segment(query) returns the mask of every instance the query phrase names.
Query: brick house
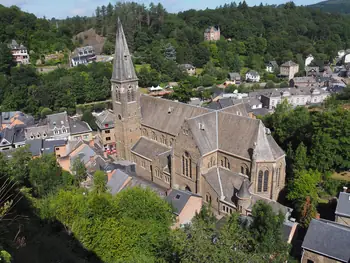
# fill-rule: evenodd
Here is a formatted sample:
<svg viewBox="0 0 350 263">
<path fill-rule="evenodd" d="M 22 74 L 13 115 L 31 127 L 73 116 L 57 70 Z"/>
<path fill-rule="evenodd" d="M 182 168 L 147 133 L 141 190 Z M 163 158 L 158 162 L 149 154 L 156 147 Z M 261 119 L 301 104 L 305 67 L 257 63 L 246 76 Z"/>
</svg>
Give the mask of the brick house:
<svg viewBox="0 0 350 263">
<path fill-rule="evenodd" d="M 206 29 L 204 33 L 204 40 L 207 41 L 216 41 L 220 40 L 220 28 L 217 26 L 211 26 Z"/>
</svg>

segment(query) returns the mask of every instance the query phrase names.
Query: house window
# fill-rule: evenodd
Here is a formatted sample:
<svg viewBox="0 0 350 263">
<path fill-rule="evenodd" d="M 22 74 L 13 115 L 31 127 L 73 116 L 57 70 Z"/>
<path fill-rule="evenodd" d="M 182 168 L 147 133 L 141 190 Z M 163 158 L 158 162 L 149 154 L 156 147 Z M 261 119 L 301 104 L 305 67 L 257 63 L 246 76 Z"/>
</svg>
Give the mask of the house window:
<svg viewBox="0 0 350 263">
<path fill-rule="evenodd" d="M 61 149 L 58 147 L 56 147 L 55 150 L 58 151 Z"/>
<path fill-rule="evenodd" d="M 105 134 L 109 134 L 110 132 L 110 130 L 105 130 Z"/>
<path fill-rule="evenodd" d="M 267 192 L 268 190 L 269 173 L 269 172 L 267 169 L 264 173 L 264 184 L 263 188 L 264 192 Z"/>
<path fill-rule="evenodd" d="M 182 157 L 182 174 L 187 177 L 192 178 L 192 168 L 191 159 L 188 153 L 189 152 L 185 152 L 183 156 Z"/>
<path fill-rule="evenodd" d="M 104 125 L 106 129 L 107 128 L 109 127 L 109 124 L 106 124 Z"/>
<path fill-rule="evenodd" d="M 66 133 L 67 131 L 64 127 L 62 130 L 62 133 Z"/>
<path fill-rule="evenodd" d="M 111 139 L 111 137 L 106 137 L 106 141 L 110 141 Z"/>
<path fill-rule="evenodd" d="M 142 160 L 141 163 L 141 165 L 144 169 L 145 167 L 145 161 Z"/>
<path fill-rule="evenodd" d="M 224 157 L 221 161 L 221 166 L 226 168 L 229 169 L 230 169 L 230 163 L 228 159 L 229 158 Z"/>
<path fill-rule="evenodd" d="M 309 259 L 307 259 L 307 263 L 314 263 L 314 261 Z"/>
<path fill-rule="evenodd" d="M 207 203 L 211 203 L 211 195 L 208 193 L 206 193 L 205 199 Z"/>
<path fill-rule="evenodd" d="M 264 171 L 260 170 L 258 176 L 258 186 L 257 190 L 258 192 L 262 192 L 262 188 L 263 176 L 263 172 Z"/>
</svg>

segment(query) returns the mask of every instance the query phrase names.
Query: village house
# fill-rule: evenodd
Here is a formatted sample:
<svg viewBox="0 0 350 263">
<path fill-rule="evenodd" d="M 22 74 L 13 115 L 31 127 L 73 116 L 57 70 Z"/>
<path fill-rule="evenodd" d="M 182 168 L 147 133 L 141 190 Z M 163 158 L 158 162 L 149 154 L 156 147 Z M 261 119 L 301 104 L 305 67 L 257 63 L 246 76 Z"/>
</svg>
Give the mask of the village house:
<svg viewBox="0 0 350 263">
<path fill-rule="evenodd" d="M 195 67 L 191 64 L 180 64 L 179 67 L 190 76 L 192 76 L 196 74 L 196 67 Z"/>
<path fill-rule="evenodd" d="M 239 73 L 237 72 L 230 72 L 232 73 L 228 73 L 228 81 L 226 81 L 226 83 L 227 85 L 232 84 L 233 84 L 237 85 L 241 83 L 241 77 Z"/>
<path fill-rule="evenodd" d="M 204 33 L 204 40 L 207 41 L 216 41 L 220 40 L 220 28 L 217 26 L 211 26 L 206 29 Z"/>
<path fill-rule="evenodd" d="M 130 186 L 132 178 L 132 177 L 123 171 L 119 169 L 116 169 L 111 172 L 107 174 L 108 176 L 107 188 L 112 195 L 114 195 L 118 193 L 127 187 Z"/>
<path fill-rule="evenodd" d="M 264 125 L 261 120 L 250 118 L 246 112 L 241 110 L 241 106 L 234 105 L 221 110 L 213 110 L 182 103 L 149 96 L 139 92 L 138 81 L 121 23 L 118 18 L 115 50 L 115 54 L 111 84 L 113 111 L 115 118 L 114 134 L 116 141 L 117 159 L 135 162 L 136 168 L 136 174 L 145 180 L 150 181 L 166 189 L 176 189 L 193 193 L 203 197 L 204 202 L 210 204 L 214 212 L 223 215 L 238 211 L 243 214 L 251 213 L 252 206 L 259 200 L 268 203 L 277 211 L 281 210 L 289 213 L 290 209 L 280 204 L 276 201 L 280 193 L 285 186 L 285 154 L 273 139 L 270 132 Z M 244 187 L 244 196 L 240 193 Z"/>
<path fill-rule="evenodd" d="M 98 134 L 100 138 L 104 148 L 104 151 L 108 154 L 115 154 L 116 152 L 116 142 L 114 134 L 115 122 L 115 118 L 113 113 L 109 110 L 105 110 L 105 111 L 95 115 L 95 121 L 97 125 L 98 129 Z"/>
<path fill-rule="evenodd" d="M 320 68 L 317 66 L 312 67 L 308 66 L 305 67 L 305 72 L 307 77 L 315 77 L 320 75 Z"/>
<path fill-rule="evenodd" d="M 321 85 L 318 85 L 317 79 L 314 77 L 295 77 L 289 81 L 289 86 L 292 87 L 317 87 Z"/>
<path fill-rule="evenodd" d="M 350 193 L 347 193 L 347 187 L 344 187 L 344 192 L 341 192 L 339 195 L 338 201 L 335 213 L 336 217 L 335 221 L 338 223 L 349 226 L 350 228 Z"/>
<path fill-rule="evenodd" d="M 76 48 L 71 57 L 71 66 L 74 67 L 82 64 L 85 65 L 91 62 L 96 60 L 96 55 L 93 47 L 91 46 L 84 46 L 86 47 Z"/>
<path fill-rule="evenodd" d="M 23 113 L 19 111 L 14 111 L 12 112 L 1 112 L 0 115 L 0 132 L 2 129 L 9 128 L 16 128 L 29 126 L 34 124 L 34 118 L 31 116 Z"/>
<path fill-rule="evenodd" d="M 266 65 L 266 72 L 273 73 L 277 70 L 279 69 L 278 66 L 277 62 L 275 61 L 269 61 Z"/>
<path fill-rule="evenodd" d="M 246 81 L 249 82 L 258 82 L 260 81 L 260 77 L 259 73 L 253 70 L 251 70 L 247 72 L 245 76 Z"/>
<path fill-rule="evenodd" d="M 302 254 L 301 263 L 316 263 L 320 262 L 329 263 L 350 263 L 350 226 L 344 225 L 334 222 L 322 219 L 312 219 L 303 242 L 302 245 L 303 252 Z"/>
<path fill-rule="evenodd" d="M 305 67 L 307 67 L 313 62 L 314 58 L 312 54 L 310 54 L 306 57 L 305 62 Z"/>
<path fill-rule="evenodd" d="M 280 67 L 280 76 L 288 78 L 288 80 L 292 80 L 290 79 L 294 78 L 295 74 L 299 72 L 299 65 L 292 61 L 290 61 L 283 63 Z"/>
<path fill-rule="evenodd" d="M 202 205 L 202 197 L 196 194 L 191 193 L 191 192 L 173 189 L 168 194 L 165 199 L 174 209 L 174 213 L 176 217 L 175 223 L 173 226 L 173 228 L 183 227 L 184 225 L 189 224 L 195 215 L 200 212 Z"/>
<path fill-rule="evenodd" d="M 14 61 L 18 64 L 29 64 L 30 62 L 30 57 L 27 49 L 24 45 L 20 44 L 20 45 L 14 40 L 12 40 L 11 44 L 8 45 L 8 47 L 11 51 L 13 58 Z"/>
</svg>

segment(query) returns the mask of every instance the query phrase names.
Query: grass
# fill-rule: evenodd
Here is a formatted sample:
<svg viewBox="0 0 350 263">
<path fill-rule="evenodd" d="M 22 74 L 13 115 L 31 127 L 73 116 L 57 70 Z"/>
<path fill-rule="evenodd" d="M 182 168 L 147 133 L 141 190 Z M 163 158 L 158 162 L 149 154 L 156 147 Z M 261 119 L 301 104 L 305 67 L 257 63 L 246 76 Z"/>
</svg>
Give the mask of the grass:
<svg viewBox="0 0 350 263">
<path fill-rule="evenodd" d="M 137 64 L 135 65 L 135 69 L 138 73 L 139 72 L 141 68 L 145 66 L 149 71 L 151 67 L 150 68 L 150 64 Z"/>
<path fill-rule="evenodd" d="M 148 89 L 146 88 L 139 88 L 140 93 L 147 94 L 148 94 Z"/>
<path fill-rule="evenodd" d="M 335 172 L 332 176 L 333 179 L 344 181 L 350 182 L 350 172 L 348 171 L 343 171 L 345 172 L 336 173 Z"/>
<path fill-rule="evenodd" d="M 203 68 L 196 68 L 196 74 L 199 75 L 203 72 Z"/>
</svg>

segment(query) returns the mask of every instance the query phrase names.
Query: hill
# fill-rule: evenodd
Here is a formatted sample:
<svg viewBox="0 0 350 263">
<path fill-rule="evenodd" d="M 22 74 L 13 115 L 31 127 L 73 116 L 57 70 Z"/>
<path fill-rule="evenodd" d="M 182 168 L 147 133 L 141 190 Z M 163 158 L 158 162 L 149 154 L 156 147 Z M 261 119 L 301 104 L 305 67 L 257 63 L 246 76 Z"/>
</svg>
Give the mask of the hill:
<svg viewBox="0 0 350 263">
<path fill-rule="evenodd" d="M 320 9 L 321 11 L 333 13 L 337 13 L 350 14 L 350 1 L 348 0 L 326 0 L 328 1 L 323 1 L 316 4 L 311 5 L 307 6 L 313 8 L 317 9 Z"/>
<path fill-rule="evenodd" d="M 104 44 L 105 42 L 105 37 L 103 37 L 96 33 L 96 31 L 92 28 L 89 29 L 79 33 L 73 37 L 73 42 L 80 46 L 93 46 L 96 54 L 99 55 L 102 53 Z"/>
</svg>

